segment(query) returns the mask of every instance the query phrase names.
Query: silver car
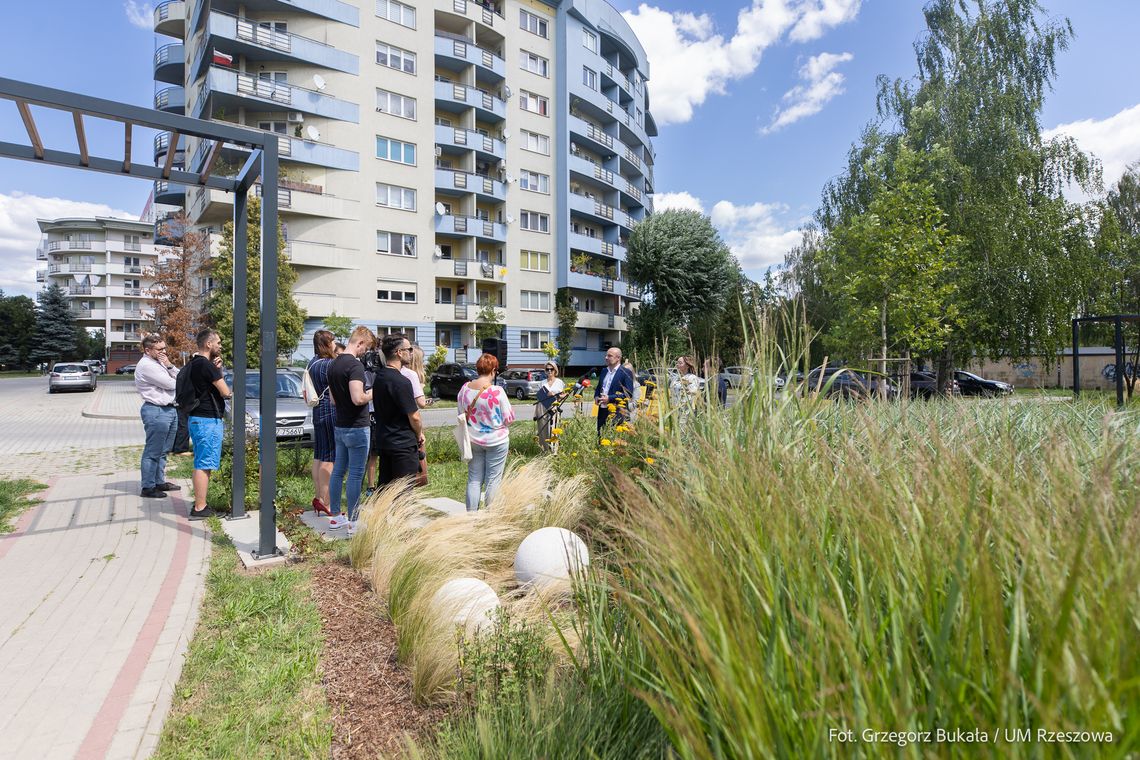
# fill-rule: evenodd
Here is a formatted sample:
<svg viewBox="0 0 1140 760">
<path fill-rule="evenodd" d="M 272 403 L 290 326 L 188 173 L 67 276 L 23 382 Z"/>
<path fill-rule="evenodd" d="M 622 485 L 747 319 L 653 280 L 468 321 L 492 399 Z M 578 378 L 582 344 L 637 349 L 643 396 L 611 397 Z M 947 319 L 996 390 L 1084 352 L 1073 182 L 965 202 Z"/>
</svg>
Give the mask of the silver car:
<svg viewBox="0 0 1140 760">
<path fill-rule="evenodd" d="M 314 439 L 312 409 L 304 402 L 302 394 L 302 383 L 300 375 L 288 369 L 280 368 L 276 370 L 276 439 L 278 443 L 292 443 L 298 441 L 305 446 L 312 446 Z M 245 383 L 247 425 L 255 427 L 260 426 L 260 372 L 256 369 L 249 369 L 246 374 Z M 227 423 L 232 423 L 232 408 L 228 402 L 226 408 Z M 227 385 L 233 386 L 233 375 L 228 371 L 224 376 Z"/>
<path fill-rule="evenodd" d="M 505 389 L 507 393 L 517 399 L 521 400 L 531 397 L 536 397 L 541 385 L 546 379 L 546 372 L 542 370 L 515 369 L 505 371 L 498 376 L 496 384 Z"/>
<path fill-rule="evenodd" d="M 88 365 L 80 363 L 58 363 L 53 366 L 49 376 L 49 393 L 54 393 L 60 390 L 84 390 L 90 392 L 95 390 L 97 386 L 97 376 Z"/>
</svg>

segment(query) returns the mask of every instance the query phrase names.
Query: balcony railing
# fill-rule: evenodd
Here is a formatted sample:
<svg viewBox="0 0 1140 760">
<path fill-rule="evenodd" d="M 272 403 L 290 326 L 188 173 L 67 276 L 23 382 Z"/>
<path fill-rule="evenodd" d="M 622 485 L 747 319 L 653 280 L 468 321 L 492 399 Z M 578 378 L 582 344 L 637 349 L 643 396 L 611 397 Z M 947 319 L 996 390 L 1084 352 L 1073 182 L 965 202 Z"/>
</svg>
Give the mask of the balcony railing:
<svg viewBox="0 0 1140 760">
<path fill-rule="evenodd" d="M 207 97 L 213 94 L 231 95 L 265 102 L 291 110 L 295 110 L 344 121 L 359 123 L 359 105 L 321 92 L 236 71 L 222 66 L 211 66 L 207 75 L 200 84 L 195 108 L 200 113 L 204 110 Z"/>
<path fill-rule="evenodd" d="M 454 318 L 458 320 L 464 320 L 468 319 L 468 305 L 461 305 L 457 304 L 454 308 Z"/>
<path fill-rule="evenodd" d="M 145 317 L 144 311 L 137 309 L 124 309 L 123 314 L 124 319 L 141 319 Z"/>
<path fill-rule="evenodd" d="M 92 317 L 93 309 L 72 308 L 71 311 L 72 316 L 77 319 L 89 319 Z"/>
<path fill-rule="evenodd" d="M 126 296 L 140 297 L 142 294 L 142 288 L 124 287 L 123 290 L 123 295 Z"/>
<path fill-rule="evenodd" d="M 639 169 L 642 167 L 642 162 L 639 156 L 638 157 L 630 147 L 626 147 L 624 151 L 624 158 L 629 162 Z"/>
<path fill-rule="evenodd" d="M 135 265 L 124 265 L 124 273 L 131 274 L 142 274 L 142 267 Z"/>
<path fill-rule="evenodd" d="M 46 282 L 47 271 L 45 270 L 36 270 L 36 282 Z"/>
<path fill-rule="evenodd" d="M 124 331 L 123 335 L 124 341 L 139 341 L 143 338 L 140 333 L 131 331 Z"/>
<path fill-rule="evenodd" d="M 59 240 L 47 242 L 47 251 L 70 250 L 88 250 L 92 249 L 92 241 L 88 240 Z"/>
<path fill-rule="evenodd" d="M 475 0 L 452 0 L 451 7 L 454 12 L 458 14 L 475 18 L 487 26 L 493 27 L 497 20 L 501 22 L 506 21 L 501 11 L 501 6 L 488 0 L 481 1 Z M 469 11 L 474 12 L 469 15 Z"/>
<path fill-rule="evenodd" d="M 506 72 L 506 64 L 500 54 L 477 45 L 474 40 L 444 32 L 436 31 L 435 48 L 435 54 L 452 57 L 468 63 L 480 66 L 502 77 Z"/>
<path fill-rule="evenodd" d="M 47 261 L 48 257 L 47 252 L 42 248 L 37 248 L 36 255 L 36 259 L 42 261 Z"/>
<path fill-rule="evenodd" d="M 92 295 L 92 287 L 89 285 L 72 285 L 67 288 L 67 295 Z"/>
<path fill-rule="evenodd" d="M 137 252 L 141 252 L 142 246 L 140 242 L 125 241 L 122 248 L 126 251 Z"/>
</svg>

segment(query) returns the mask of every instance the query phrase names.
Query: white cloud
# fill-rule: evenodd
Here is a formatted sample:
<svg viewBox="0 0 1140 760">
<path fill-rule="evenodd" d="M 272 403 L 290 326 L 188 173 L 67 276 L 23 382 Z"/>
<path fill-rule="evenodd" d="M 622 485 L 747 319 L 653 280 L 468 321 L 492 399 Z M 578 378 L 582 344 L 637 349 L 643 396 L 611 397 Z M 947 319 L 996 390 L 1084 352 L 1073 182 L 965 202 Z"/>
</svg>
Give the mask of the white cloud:
<svg viewBox="0 0 1140 760">
<path fill-rule="evenodd" d="M 8 295 L 33 295 L 38 288 L 35 278 L 35 270 L 46 265 L 37 261 L 34 254 L 42 236 L 35 220 L 41 218 L 52 219 L 62 217 L 90 217 L 94 216 L 138 219 L 137 214 L 115 209 L 104 204 L 29 195 L 19 192 L 8 194 L 0 193 L 0 288 Z"/>
<path fill-rule="evenodd" d="M 713 205 L 709 215 L 712 222 L 743 268 L 754 276 L 771 265 L 782 263 L 786 254 L 801 241 L 800 227 L 808 220 L 793 215 L 785 204 L 759 202 L 747 205 L 739 205 L 723 200 Z M 705 206 L 700 199 L 685 191 L 654 194 L 654 210 L 683 209 L 706 213 Z"/>
<path fill-rule="evenodd" d="M 153 7 L 147 3 L 134 0 L 126 0 L 123 6 L 128 20 L 130 24 L 138 28 L 150 31 L 153 26 Z"/>
<path fill-rule="evenodd" d="M 854 56 L 850 53 L 835 54 L 829 53 L 822 53 L 813 57 L 799 70 L 799 77 L 807 83 L 798 85 L 785 93 L 782 99 L 784 103 L 783 108 L 778 108 L 769 125 L 760 131 L 765 134 L 771 133 L 809 116 L 816 114 L 833 98 L 843 93 L 844 75 L 834 70 L 839 64 L 851 61 Z"/>
<path fill-rule="evenodd" d="M 1087 119 L 1059 125 L 1042 133 L 1042 137 L 1047 140 L 1064 134 L 1073 137 L 1082 149 L 1093 154 L 1102 161 L 1105 187 L 1109 188 L 1120 179 L 1128 165 L 1140 160 L 1140 103 L 1102 120 Z"/>
<path fill-rule="evenodd" d="M 804 42 L 819 38 L 830 28 L 855 19 L 862 0 L 752 0 L 752 5 L 738 11 L 736 31 L 729 40 L 716 33 L 713 19 L 707 14 L 696 15 L 685 12 L 670 12 L 642 3 L 636 11 L 623 14 L 647 52 L 651 76 L 649 84 L 652 110 L 658 124 L 681 123 L 690 121 L 695 107 L 701 105 L 710 93 L 724 94 L 727 83 L 750 76 L 756 69 L 765 50 L 786 35 L 793 41 Z"/>
</svg>

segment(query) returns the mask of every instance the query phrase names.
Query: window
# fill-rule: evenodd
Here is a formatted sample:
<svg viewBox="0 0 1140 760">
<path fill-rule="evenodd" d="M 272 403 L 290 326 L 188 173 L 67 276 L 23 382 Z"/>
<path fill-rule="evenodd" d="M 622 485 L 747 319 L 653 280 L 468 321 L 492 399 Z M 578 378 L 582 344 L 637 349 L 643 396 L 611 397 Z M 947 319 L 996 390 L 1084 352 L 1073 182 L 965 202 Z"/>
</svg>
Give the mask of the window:
<svg viewBox="0 0 1140 760">
<path fill-rule="evenodd" d="M 522 149 L 546 155 L 550 155 L 550 139 L 548 136 L 521 130 L 523 143 Z"/>
<path fill-rule="evenodd" d="M 520 211 L 520 225 L 523 230 L 528 230 L 545 233 L 549 233 L 549 215 L 530 211 Z"/>
<path fill-rule="evenodd" d="M 415 166 L 416 161 L 415 154 L 415 145 L 377 135 L 376 140 L 376 158 Z"/>
<path fill-rule="evenodd" d="M 548 108 L 549 102 L 547 98 L 522 90 L 519 95 L 520 109 L 544 116 L 548 116 Z"/>
<path fill-rule="evenodd" d="M 526 190 L 547 194 L 549 193 L 549 176 L 527 170 L 523 170 L 520 175 L 519 182 L 519 188 Z"/>
<path fill-rule="evenodd" d="M 597 81 L 597 73 L 588 67 L 583 67 L 583 84 L 593 90 L 598 90 Z"/>
<path fill-rule="evenodd" d="M 520 28 L 543 38 L 548 38 L 548 22 L 539 16 L 520 9 Z"/>
<path fill-rule="evenodd" d="M 450 119 L 436 116 L 434 120 L 435 125 L 440 126 L 451 127 L 453 123 Z"/>
<path fill-rule="evenodd" d="M 377 230 L 377 252 L 386 254 L 410 257 L 417 257 L 417 239 L 415 235 Z"/>
<path fill-rule="evenodd" d="M 543 77 L 548 77 L 548 70 L 549 64 L 548 59 L 525 50 L 520 50 L 520 60 L 521 68 Z"/>
<path fill-rule="evenodd" d="M 376 203 L 380 206 L 415 211 L 416 207 L 416 190 L 382 183 L 376 183 L 377 198 Z"/>
<path fill-rule="evenodd" d="M 398 24 L 414 29 L 416 28 L 416 13 L 414 8 L 410 6 L 395 0 L 377 0 L 376 5 L 376 15 Z"/>
<path fill-rule="evenodd" d="M 286 34 L 288 29 L 287 21 L 259 21 L 257 24 L 259 28 L 282 34 Z"/>
<path fill-rule="evenodd" d="M 377 88 L 377 103 L 376 107 L 377 111 L 412 120 L 416 120 L 416 99 Z"/>
<path fill-rule="evenodd" d="M 393 334 L 403 334 L 411 344 L 416 344 L 416 328 L 411 326 L 392 326 L 378 325 L 375 332 L 378 338 Z"/>
<path fill-rule="evenodd" d="M 535 351 L 542 350 L 545 345 L 550 342 L 550 333 L 547 331 L 525 330 L 520 332 L 520 350 L 529 351 Z"/>
<path fill-rule="evenodd" d="M 526 271 L 549 272 L 549 254 L 544 252 L 522 250 L 520 253 L 520 268 Z"/>
<path fill-rule="evenodd" d="M 440 304 L 453 304 L 452 287 L 437 286 L 435 289 L 435 303 Z"/>
<path fill-rule="evenodd" d="M 258 128 L 262 130 L 272 132 L 278 134 L 286 134 L 288 129 L 287 121 L 258 121 Z"/>
<path fill-rule="evenodd" d="M 598 36 L 588 29 L 583 28 L 583 46 L 596 54 L 598 51 Z"/>
<path fill-rule="evenodd" d="M 376 47 L 376 58 L 377 64 L 414 75 L 416 71 L 416 54 L 378 41 Z"/>
<path fill-rule="evenodd" d="M 417 286 L 415 282 L 406 282 L 377 280 L 377 301 L 416 303 L 417 298 Z"/>
<path fill-rule="evenodd" d="M 453 250 L 451 244 L 440 244 L 436 246 L 439 255 L 441 259 L 449 260 L 453 259 Z"/>
<path fill-rule="evenodd" d="M 550 293 L 548 292 L 522 290 L 520 293 L 520 309 L 532 311 L 550 311 Z"/>
</svg>

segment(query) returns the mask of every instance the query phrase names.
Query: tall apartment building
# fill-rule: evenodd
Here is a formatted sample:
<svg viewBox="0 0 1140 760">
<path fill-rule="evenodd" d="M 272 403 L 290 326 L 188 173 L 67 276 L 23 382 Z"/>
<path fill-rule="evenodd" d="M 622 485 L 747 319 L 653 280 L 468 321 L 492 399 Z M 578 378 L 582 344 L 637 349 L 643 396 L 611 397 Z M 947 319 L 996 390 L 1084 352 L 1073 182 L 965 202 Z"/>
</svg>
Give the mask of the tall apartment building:
<svg viewBox="0 0 1140 760">
<path fill-rule="evenodd" d="M 427 349 L 444 344 L 453 359 L 476 358 L 475 323 L 482 304 L 492 304 L 504 315 L 511 365 L 539 364 L 542 345 L 556 336 L 555 292 L 567 286 L 579 311 L 571 365 L 600 365 L 605 348 L 618 342 L 639 296 L 622 274 L 630 228 L 651 209 L 654 125 L 645 88 L 649 71 L 645 52 L 620 14 L 603 0 L 435 0 L 431 3 L 372 0 L 359 4 L 332 0 L 167 0 L 155 9 L 155 31 L 178 40 L 157 48 L 154 61 L 158 108 L 278 133 L 281 159 L 279 207 L 289 258 L 300 276 L 294 294 L 309 315 L 308 334 L 333 312 L 380 331 L 406 331 Z M 159 182 L 154 190 L 157 203 L 183 204 L 193 223 L 218 228 L 233 214 L 227 194 L 197 187 L 186 190 Z M 180 142 L 175 160 L 201 167 L 212 146 Z M 221 172 L 241 166 L 246 154 L 226 147 Z M 156 163 L 170 150 L 170 134 L 155 137 Z"/>
<path fill-rule="evenodd" d="M 137 360 L 142 333 L 153 323 L 153 314 L 148 299 L 153 280 L 146 278 L 157 262 L 157 254 L 153 239 L 153 225 L 145 222 L 98 217 L 37 220 L 43 239 L 37 251 L 37 260 L 46 262 L 46 268 L 37 270 L 36 279 L 46 287 L 53 283 L 58 284 L 68 296 L 78 324 L 84 328 L 104 330 L 109 351 L 109 369 Z"/>
</svg>

